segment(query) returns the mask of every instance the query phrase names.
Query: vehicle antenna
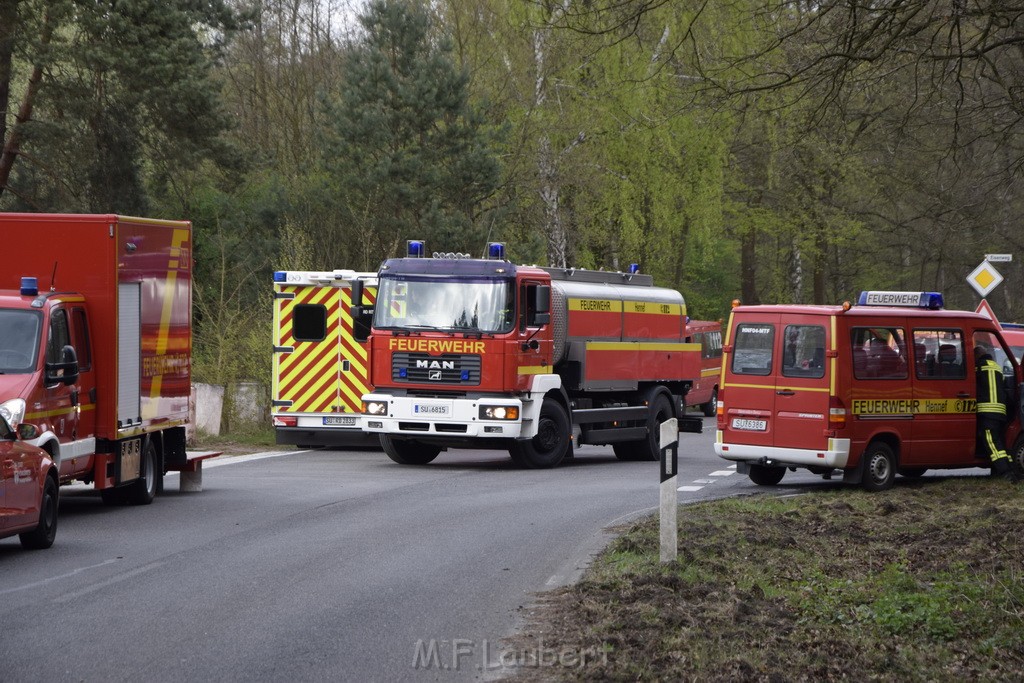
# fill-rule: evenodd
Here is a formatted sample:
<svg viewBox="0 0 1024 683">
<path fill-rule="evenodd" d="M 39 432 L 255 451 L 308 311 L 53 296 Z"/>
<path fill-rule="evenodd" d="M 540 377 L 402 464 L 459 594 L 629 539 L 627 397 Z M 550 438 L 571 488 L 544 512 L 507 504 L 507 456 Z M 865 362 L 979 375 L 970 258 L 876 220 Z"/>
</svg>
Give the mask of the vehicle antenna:
<svg viewBox="0 0 1024 683">
<path fill-rule="evenodd" d="M 58 261 L 55 261 L 54 268 L 51 277 L 51 284 L 50 291 L 52 292 L 56 291 L 55 284 L 55 279 L 58 265 Z"/>
</svg>

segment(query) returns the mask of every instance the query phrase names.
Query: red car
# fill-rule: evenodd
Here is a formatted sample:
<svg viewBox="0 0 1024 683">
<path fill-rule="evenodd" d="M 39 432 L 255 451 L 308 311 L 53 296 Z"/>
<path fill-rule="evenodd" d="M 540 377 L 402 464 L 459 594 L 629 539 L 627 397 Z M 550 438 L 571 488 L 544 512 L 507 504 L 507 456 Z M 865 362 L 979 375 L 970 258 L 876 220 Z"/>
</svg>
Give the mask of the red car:
<svg viewBox="0 0 1024 683">
<path fill-rule="evenodd" d="M 58 474 L 56 466 L 47 452 L 22 440 L 34 438 L 35 426 L 23 423 L 20 431 L 12 429 L 6 417 L 12 413 L 10 401 L 0 407 L 0 538 L 19 535 L 22 546 L 27 549 L 45 549 L 52 545 L 56 537 L 58 504 Z M 25 411 L 22 405 L 19 412 L 15 406 L 14 413 Z"/>
</svg>

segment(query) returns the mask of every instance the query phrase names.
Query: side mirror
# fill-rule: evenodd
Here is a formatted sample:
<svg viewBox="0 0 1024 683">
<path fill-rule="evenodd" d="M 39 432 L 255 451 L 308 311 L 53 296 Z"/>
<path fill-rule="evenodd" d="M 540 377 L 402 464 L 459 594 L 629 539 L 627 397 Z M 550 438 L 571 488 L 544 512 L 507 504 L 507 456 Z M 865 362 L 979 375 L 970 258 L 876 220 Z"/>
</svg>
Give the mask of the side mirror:
<svg viewBox="0 0 1024 683">
<path fill-rule="evenodd" d="M 527 324 L 531 326 L 538 326 L 550 324 L 551 290 L 550 285 L 538 285 L 529 289 L 528 314 Z"/>
<path fill-rule="evenodd" d="M 76 383 L 79 378 L 79 366 L 76 353 L 74 347 L 69 345 L 65 345 L 62 350 L 62 360 L 58 363 L 46 363 L 46 379 L 47 383 L 62 383 L 69 385 Z"/>
<path fill-rule="evenodd" d="M 39 437 L 39 430 L 37 426 L 31 423 L 20 423 L 17 429 L 18 437 L 23 440 L 30 441 Z"/>
</svg>

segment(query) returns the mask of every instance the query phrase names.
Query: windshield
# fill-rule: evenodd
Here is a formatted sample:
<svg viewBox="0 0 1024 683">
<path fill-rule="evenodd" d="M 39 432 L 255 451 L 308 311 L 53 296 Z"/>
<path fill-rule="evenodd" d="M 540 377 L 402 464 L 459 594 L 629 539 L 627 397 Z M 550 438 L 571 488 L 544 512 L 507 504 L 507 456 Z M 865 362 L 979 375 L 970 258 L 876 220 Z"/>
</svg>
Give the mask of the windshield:
<svg viewBox="0 0 1024 683">
<path fill-rule="evenodd" d="M 5 374 L 31 373 L 36 365 L 36 355 L 40 345 L 41 314 L 35 311 L 0 309 L 0 373 Z"/>
<path fill-rule="evenodd" d="M 488 333 L 508 332 L 512 329 L 514 313 L 513 283 L 509 281 L 486 279 L 453 281 L 449 280 L 404 278 L 382 278 L 379 285 L 374 323 L 375 328 L 390 329 L 465 331 Z"/>
</svg>

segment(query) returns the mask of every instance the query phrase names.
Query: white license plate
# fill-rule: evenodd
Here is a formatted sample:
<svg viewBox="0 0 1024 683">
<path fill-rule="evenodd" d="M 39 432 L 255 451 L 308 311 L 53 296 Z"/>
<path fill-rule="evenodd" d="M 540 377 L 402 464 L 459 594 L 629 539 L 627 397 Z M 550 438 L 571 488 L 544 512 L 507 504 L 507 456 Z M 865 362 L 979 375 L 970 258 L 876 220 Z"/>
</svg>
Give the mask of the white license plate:
<svg viewBox="0 0 1024 683">
<path fill-rule="evenodd" d="M 737 430 L 758 431 L 765 431 L 767 428 L 767 421 L 765 420 L 748 419 L 734 418 L 731 423 L 732 428 Z"/>
<path fill-rule="evenodd" d="M 450 406 L 446 404 L 434 404 L 416 403 L 413 410 L 416 415 L 429 416 L 446 416 L 450 415 Z"/>
<path fill-rule="evenodd" d="M 344 417 L 340 416 L 327 416 L 323 418 L 323 425 L 328 426 L 356 426 L 356 418 L 347 416 Z"/>
</svg>

